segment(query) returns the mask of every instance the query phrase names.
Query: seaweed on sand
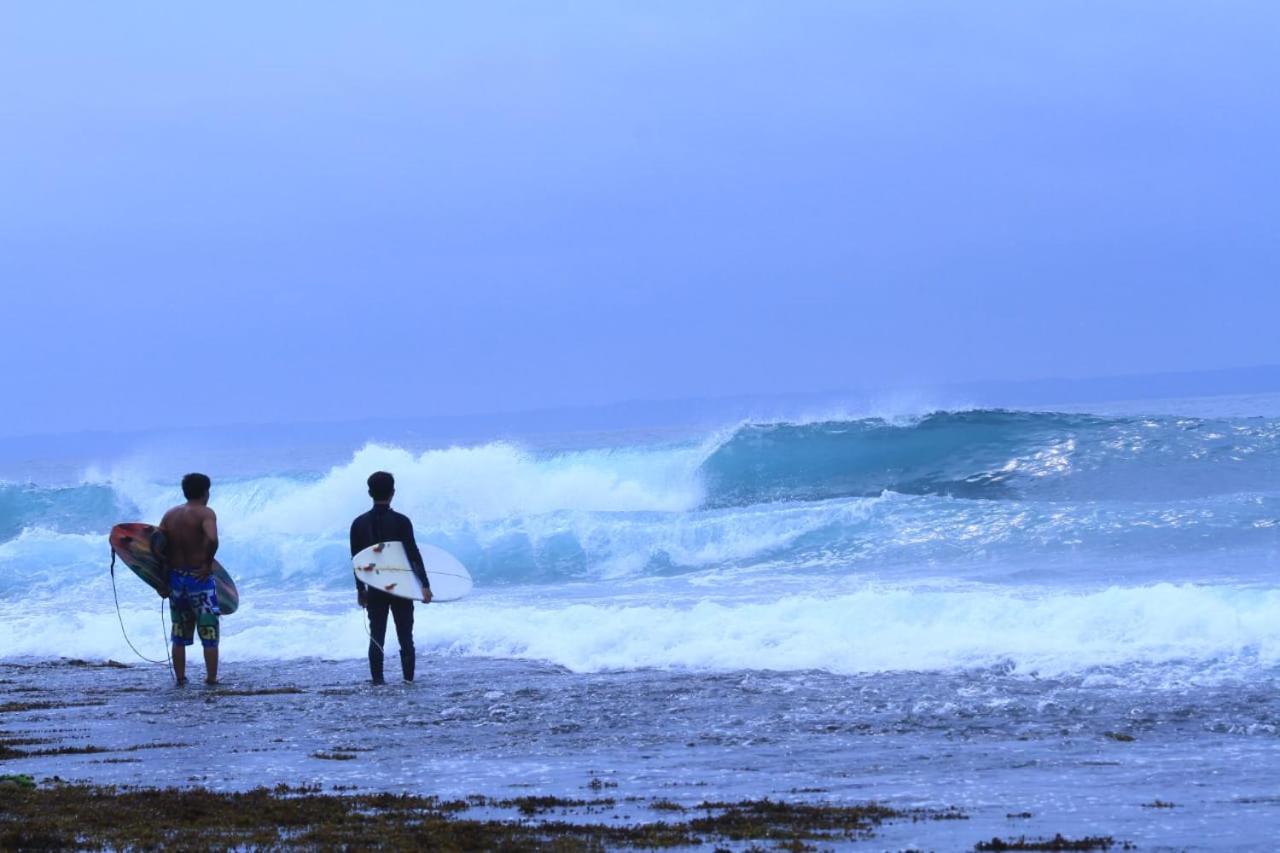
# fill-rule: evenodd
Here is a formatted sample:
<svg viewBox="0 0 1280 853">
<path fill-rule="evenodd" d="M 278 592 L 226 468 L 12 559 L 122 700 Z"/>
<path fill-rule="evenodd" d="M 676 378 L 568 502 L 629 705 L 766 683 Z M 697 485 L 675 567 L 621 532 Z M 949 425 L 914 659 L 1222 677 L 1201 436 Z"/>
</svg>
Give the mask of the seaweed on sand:
<svg viewBox="0 0 1280 853">
<path fill-rule="evenodd" d="M 54 743 L 50 738 L 0 738 L 0 760 L 67 755 L 78 755 L 114 752 L 135 752 L 139 750 L 181 748 L 184 744 L 172 743 L 147 743 L 121 747 L 106 747 L 92 744 L 78 745 L 62 745 L 38 749 L 18 749 L 14 747 Z"/>
<path fill-rule="evenodd" d="M 36 701 L 30 702 L 12 702 L 0 703 L 0 713 L 14 713 L 37 710 L 45 710 L 100 706 L 108 704 L 105 700 L 94 700 L 92 701 L 68 702 Z"/>
<path fill-rule="evenodd" d="M 896 818 L 912 818 L 915 814 L 875 803 L 853 806 L 799 803 L 794 804 L 765 799 L 735 803 L 704 802 L 695 807 L 705 815 L 690 820 L 687 824 L 692 831 L 733 841 L 764 840 L 779 842 L 799 839 L 868 838 L 878 824 Z"/>
<path fill-rule="evenodd" d="M 481 798 L 451 801 L 399 794 L 323 794 L 316 787 L 260 789 L 225 794 L 202 789 L 137 789 L 68 784 L 45 784 L 38 788 L 14 790 L 0 800 L 0 848 L 144 848 L 167 847 L 196 850 L 259 847 L 309 849 L 381 847 L 395 849 L 468 850 L 521 850 L 536 847 L 569 851 L 607 848 L 693 846 L 716 841 L 763 843 L 799 849 L 867 835 L 880 823 L 897 819 L 918 819 L 920 815 L 879 806 L 834 806 L 756 801 L 702 804 L 690 820 L 619 825 L 553 820 L 531 820 L 522 805 L 578 807 L 600 802 L 536 798 L 536 803 L 508 801 L 525 819 L 470 819 L 463 814 L 475 805 L 499 803 Z"/>
</svg>

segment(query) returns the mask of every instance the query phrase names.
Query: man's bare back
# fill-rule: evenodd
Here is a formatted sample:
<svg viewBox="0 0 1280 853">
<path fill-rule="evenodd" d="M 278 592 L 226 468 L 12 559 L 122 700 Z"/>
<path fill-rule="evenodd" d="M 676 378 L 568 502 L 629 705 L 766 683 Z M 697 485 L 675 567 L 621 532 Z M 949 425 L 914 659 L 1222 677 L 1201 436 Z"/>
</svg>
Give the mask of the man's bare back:
<svg viewBox="0 0 1280 853">
<path fill-rule="evenodd" d="M 211 482 L 207 474 L 191 473 L 182 478 L 182 490 L 187 502 L 166 511 L 159 528 L 166 534 L 172 645 L 172 662 L 175 679 L 179 685 L 186 684 L 186 647 L 192 645 L 197 634 L 201 641 L 206 667 L 206 684 L 217 684 L 219 617 L 216 585 L 212 578 L 213 559 L 218 547 L 216 515 L 208 506 Z"/>
<path fill-rule="evenodd" d="M 204 579 L 211 573 L 213 556 L 217 549 L 218 541 L 215 512 L 207 506 L 193 501 L 174 507 L 167 511 L 161 521 L 160 526 L 167 538 L 167 556 L 169 567 L 177 569 L 194 569 L 198 577 Z"/>
</svg>

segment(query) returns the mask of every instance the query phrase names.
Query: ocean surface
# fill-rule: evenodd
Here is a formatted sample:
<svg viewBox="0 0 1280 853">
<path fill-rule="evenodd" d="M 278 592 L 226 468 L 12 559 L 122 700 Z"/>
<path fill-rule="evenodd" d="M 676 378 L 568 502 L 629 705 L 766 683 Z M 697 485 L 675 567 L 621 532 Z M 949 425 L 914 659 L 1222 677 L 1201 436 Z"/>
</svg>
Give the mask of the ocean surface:
<svg viewBox="0 0 1280 853">
<path fill-rule="evenodd" d="M 516 785 L 569 794 L 602 775 L 622 792 L 669 792 L 673 798 L 792 797 L 958 807 L 973 816 L 967 834 L 1109 834 L 1149 846 L 1269 849 L 1280 829 L 1280 395 L 1256 395 L 1032 410 L 968 409 L 750 420 L 708 427 L 523 435 L 441 444 L 406 431 L 362 438 L 356 429 L 143 437 L 115 443 L 71 437 L 12 445 L 0 461 L 0 660 L 23 665 L 65 657 L 140 663 L 124 638 L 113 598 L 106 533 L 116 521 L 154 521 L 181 498 L 176 480 L 189 468 L 210 473 L 223 542 L 219 557 L 240 583 L 242 609 L 223 621 L 224 678 L 261 687 L 280 681 L 323 691 L 275 701 L 263 718 L 237 717 L 244 726 L 278 726 L 305 749 L 221 765 L 216 784 L 238 788 L 300 776 L 433 793 L 485 793 Z M 364 478 L 381 468 L 397 476 L 396 507 L 413 518 L 419 540 L 450 550 L 472 570 L 477 590 L 466 600 L 417 608 L 420 683 L 375 695 L 364 685 L 365 623 L 355 600 L 346 543 L 350 519 L 367 508 Z M 398 727 L 401 713 L 429 727 L 432 746 L 415 760 L 310 762 L 309 752 Z M 164 660 L 160 600 L 120 564 L 116 580 L 122 624 L 139 652 Z M 178 784 L 192 775 L 177 761 L 82 765 L 85 779 Z M 176 709 L 195 707 L 169 686 L 165 667 L 140 665 L 127 674 Z M 946 848 L 955 826 L 934 826 L 894 840 Z M 121 732 L 142 708 L 112 718 Z"/>
</svg>

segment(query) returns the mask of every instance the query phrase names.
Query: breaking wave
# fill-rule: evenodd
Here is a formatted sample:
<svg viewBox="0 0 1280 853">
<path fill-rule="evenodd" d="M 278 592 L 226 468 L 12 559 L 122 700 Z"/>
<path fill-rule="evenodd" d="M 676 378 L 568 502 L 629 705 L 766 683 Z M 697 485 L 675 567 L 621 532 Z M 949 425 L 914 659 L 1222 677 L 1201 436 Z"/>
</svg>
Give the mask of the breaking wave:
<svg viewBox="0 0 1280 853">
<path fill-rule="evenodd" d="M 228 627 L 287 657 L 324 643 L 324 624 L 362 631 L 349 603 L 348 525 L 367 505 L 364 480 L 373 469 L 391 470 L 397 476 L 397 507 L 413 517 L 419 538 L 454 552 L 474 572 L 478 593 L 427 629 L 436 648 L 460 653 L 529 656 L 581 669 L 639 666 L 823 668 L 845 671 L 980 664 L 1023 650 L 1026 666 L 1064 666 L 1068 657 L 1084 661 L 1275 656 L 1278 604 L 1272 592 L 1280 558 L 1280 421 L 1258 418 L 1120 417 L 984 410 L 936 413 L 901 422 L 873 418 L 791 423 L 749 423 L 699 440 L 544 453 L 504 442 L 420 451 L 370 444 L 330 469 L 290 474 L 288 460 L 256 477 L 216 478 L 213 500 L 224 538 L 220 557 L 241 583 L 244 605 Z M 154 520 L 180 497 L 175 484 L 109 467 L 78 484 L 0 483 L 0 602 L 6 609 L 0 655 L 117 653 L 114 613 L 74 615 L 78 628 L 55 636 L 33 629 L 42 617 L 63 621 L 68 586 L 109 603 L 106 533 L 119 520 Z M 157 621 L 146 592 L 126 574 L 121 582 L 127 616 L 142 625 Z M 947 590 L 949 583 L 982 584 L 983 592 Z M 1204 629 L 1200 647 L 1178 637 Z M 254 602 L 276 602 L 271 617 Z M 535 603 L 512 603 L 517 590 Z M 592 600 L 562 607 L 580 594 Z"/>
</svg>

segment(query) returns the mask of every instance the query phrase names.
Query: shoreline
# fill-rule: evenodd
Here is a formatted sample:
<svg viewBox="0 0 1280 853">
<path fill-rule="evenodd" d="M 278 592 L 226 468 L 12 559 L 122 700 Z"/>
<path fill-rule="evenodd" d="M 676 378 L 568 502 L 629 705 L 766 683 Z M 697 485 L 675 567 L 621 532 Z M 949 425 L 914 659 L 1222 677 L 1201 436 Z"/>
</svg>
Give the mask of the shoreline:
<svg viewBox="0 0 1280 853">
<path fill-rule="evenodd" d="M 989 672 L 842 677 L 823 673 L 576 673 L 529 661 L 435 658 L 416 684 L 370 687 L 363 661 L 309 661 L 235 665 L 221 686 L 173 688 L 162 668 L 70 659 L 0 663 L 0 777 L 26 774 L 37 787 L 0 781 L 0 846 L 196 846 L 203 840 L 171 815 L 224 815 L 228 833 L 208 846 L 366 846 L 377 832 L 393 846 L 587 849 L 676 846 L 893 849 L 1124 849 L 1124 845 L 1249 848 L 1280 803 L 1273 792 L 1277 750 L 1270 737 L 1208 731 L 1179 702 L 1132 721 L 1135 704 L 1169 700 L 1168 693 L 1114 687 L 1114 698 L 1079 685 Z M 120 824 L 119 835 L 106 824 L 73 837 L 66 816 L 84 812 Z M 1224 705 L 1218 693 L 1191 700 Z"/>
</svg>

